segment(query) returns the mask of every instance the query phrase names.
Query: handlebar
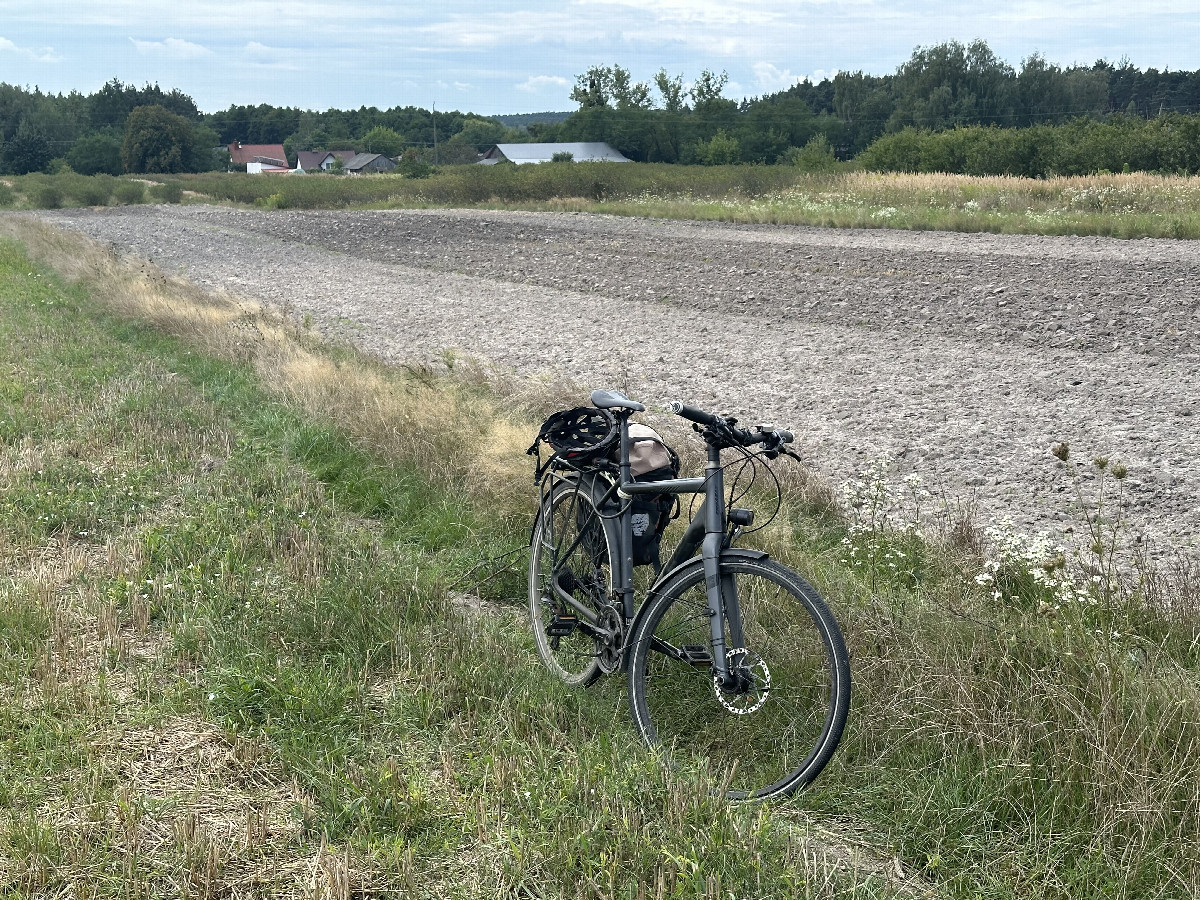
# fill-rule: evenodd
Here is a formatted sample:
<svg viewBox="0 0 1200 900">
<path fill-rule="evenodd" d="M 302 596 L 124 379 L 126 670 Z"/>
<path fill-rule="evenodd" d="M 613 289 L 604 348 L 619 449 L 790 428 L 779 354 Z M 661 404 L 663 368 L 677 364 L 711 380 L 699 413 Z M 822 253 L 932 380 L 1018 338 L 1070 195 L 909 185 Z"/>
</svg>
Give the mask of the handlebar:
<svg viewBox="0 0 1200 900">
<path fill-rule="evenodd" d="M 716 416 L 694 407 L 685 404 L 679 401 L 671 401 L 670 406 L 674 413 L 693 422 L 710 427 L 717 427 L 721 421 Z"/>
<path fill-rule="evenodd" d="M 769 450 L 781 450 L 783 444 L 790 443 L 794 440 L 794 434 L 790 431 L 761 425 L 754 431 L 736 426 L 736 419 L 718 416 L 676 400 L 669 403 L 673 412 L 742 446 L 748 446 L 761 443 L 767 445 Z"/>
</svg>

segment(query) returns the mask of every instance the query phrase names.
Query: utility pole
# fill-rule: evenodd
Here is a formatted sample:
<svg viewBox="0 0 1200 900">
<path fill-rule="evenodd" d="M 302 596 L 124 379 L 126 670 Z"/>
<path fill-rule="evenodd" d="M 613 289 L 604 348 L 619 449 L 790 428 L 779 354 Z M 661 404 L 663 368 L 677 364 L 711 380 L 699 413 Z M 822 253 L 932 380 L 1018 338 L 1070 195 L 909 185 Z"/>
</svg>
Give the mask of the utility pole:
<svg viewBox="0 0 1200 900">
<path fill-rule="evenodd" d="M 433 142 L 434 158 L 434 165 L 438 165 L 437 139 L 436 120 L 436 101 L 434 101 L 432 105 Z"/>
</svg>

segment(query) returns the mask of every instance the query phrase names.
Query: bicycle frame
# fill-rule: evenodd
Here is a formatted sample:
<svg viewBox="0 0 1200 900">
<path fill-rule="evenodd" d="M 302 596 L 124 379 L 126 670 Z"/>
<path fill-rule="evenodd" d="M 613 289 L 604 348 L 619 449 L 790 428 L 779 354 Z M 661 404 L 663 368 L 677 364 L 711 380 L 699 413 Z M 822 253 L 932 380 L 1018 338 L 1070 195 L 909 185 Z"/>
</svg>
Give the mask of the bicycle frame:
<svg viewBox="0 0 1200 900">
<path fill-rule="evenodd" d="M 648 482 L 636 482 L 631 473 L 629 453 L 628 411 L 615 411 L 620 429 L 619 477 L 597 501 L 598 507 L 615 499 L 622 507 L 617 518 L 619 566 L 615 567 L 613 593 L 619 598 L 627 634 L 631 631 L 636 614 L 633 578 L 632 511 L 628 500 L 637 495 L 654 494 L 704 494 L 704 499 L 668 562 L 661 570 L 650 592 L 674 569 L 692 559 L 699 547 L 704 571 L 711 632 L 713 664 L 716 673 L 723 681 L 729 677 L 724 627 L 727 620 L 736 646 L 742 646 L 742 623 L 733 580 L 720 577 L 720 557 L 726 543 L 726 518 L 723 471 L 720 461 L 720 448 L 709 443 L 705 476 Z M 622 669 L 627 668 L 630 647 L 622 647 Z M 572 598 L 566 598 L 578 609 Z"/>
</svg>

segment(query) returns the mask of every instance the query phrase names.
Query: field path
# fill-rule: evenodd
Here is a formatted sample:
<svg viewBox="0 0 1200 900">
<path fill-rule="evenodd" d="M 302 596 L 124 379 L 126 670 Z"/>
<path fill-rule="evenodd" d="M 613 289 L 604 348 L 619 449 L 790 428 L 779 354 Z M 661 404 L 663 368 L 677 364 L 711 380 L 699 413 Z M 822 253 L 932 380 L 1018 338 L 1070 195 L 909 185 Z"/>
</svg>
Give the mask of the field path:
<svg viewBox="0 0 1200 900">
<path fill-rule="evenodd" d="M 1049 530 L 1071 544 L 1082 528 L 1074 488 L 1048 450 L 1055 441 L 1069 441 L 1075 459 L 1104 455 L 1129 467 L 1124 500 L 1133 538 L 1149 538 L 1154 548 L 1197 547 L 1200 519 L 1200 243 L 721 225 L 572 214 L 447 210 L 399 211 L 253 211 L 207 206 L 153 206 L 60 211 L 41 215 L 194 281 L 309 314 L 322 326 L 389 360 L 428 358 L 451 346 L 521 373 L 557 372 L 591 386 L 622 386 L 652 404 L 673 398 L 795 427 L 801 452 L 815 469 L 836 484 L 885 452 L 938 493 L 975 504 L 983 523 L 1009 518 L 1025 531 Z"/>
</svg>

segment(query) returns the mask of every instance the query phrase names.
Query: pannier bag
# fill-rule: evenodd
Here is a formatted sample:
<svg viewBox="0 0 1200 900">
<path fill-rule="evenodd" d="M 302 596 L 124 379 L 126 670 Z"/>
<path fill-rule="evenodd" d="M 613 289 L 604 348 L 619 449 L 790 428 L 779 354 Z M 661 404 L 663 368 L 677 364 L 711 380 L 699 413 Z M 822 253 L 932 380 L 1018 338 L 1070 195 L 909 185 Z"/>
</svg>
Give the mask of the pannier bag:
<svg viewBox="0 0 1200 900">
<path fill-rule="evenodd" d="M 677 496 L 672 494 L 656 495 L 637 495 L 630 501 L 633 537 L 632 550 L 634 566 L 652 565 L 657 573 L 661 568 L 660 549 L 662 535 L 678 507 Z M 654 430 L 638 423 L 629 423 L 631 473 L 637 482 L 652 482 L 678 478 L 679 458 Z M 612 454 L 614 459 L 619 455 L 619 450 Z"/>
</svg>

